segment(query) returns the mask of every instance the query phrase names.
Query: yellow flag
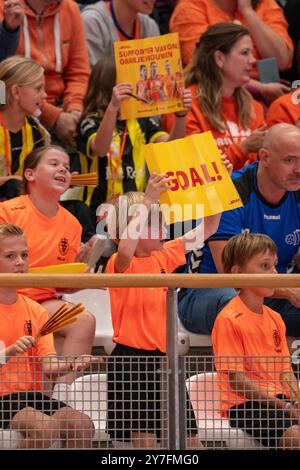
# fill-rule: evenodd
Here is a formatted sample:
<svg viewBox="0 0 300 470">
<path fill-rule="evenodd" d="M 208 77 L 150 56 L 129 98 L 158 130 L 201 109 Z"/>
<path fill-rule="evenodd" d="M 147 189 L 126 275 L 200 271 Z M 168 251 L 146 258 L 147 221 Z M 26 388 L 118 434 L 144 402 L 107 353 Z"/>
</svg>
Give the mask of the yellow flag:
<svg viewBox="0 0 300 470">
<path fill-rule="evenodd" d="M 167 224 L 171 223 L 200 218 L 206 216 L 237 208 L 242 206 L 241 200 L 226 168 L 222 162 L 220 153 L 211 132 L 210 131 L 169 142 L 144 145 L 144 154 L 150 173 L 166 173 L 172 179 L 170 187 L 166 192 L 162 193 L 160 200 Z"/>
<path fill-rule="evenodd" d="M 132 95 L 122 102 L 120 111 L 121 119 L 129 119 L 147 117 L 159 114 L 163 114 L 183 110 L 182 94 L 184 89 L 184 79 L 182 69 L 178 33 L 172 33 L 166 35 L 136 40 L 114 42 L 116 68 L 117 72 L 117 83 L 131 83 L 133 88 Z"/>
</svg>

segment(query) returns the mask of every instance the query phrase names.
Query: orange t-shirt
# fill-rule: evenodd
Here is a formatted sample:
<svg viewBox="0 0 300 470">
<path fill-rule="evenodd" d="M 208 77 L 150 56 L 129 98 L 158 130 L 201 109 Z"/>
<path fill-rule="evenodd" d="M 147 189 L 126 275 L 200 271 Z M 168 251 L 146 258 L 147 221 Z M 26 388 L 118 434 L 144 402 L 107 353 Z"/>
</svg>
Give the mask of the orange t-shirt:
<svg viewBox="0 0 300 470">
<path fill-rule="evenodd" d="M 211 131 L 220 151 L 224 152 L 233 165 L 234 170 L 242 168 L 249 159 L 250 163 L 258 158 L 256 153 L 245 154 L 240 145 L 243 140 L 250 135 L 252 131 L 265 124 L 263 109 L 260 103 L 252 99 L 253 115 L 250 127 L 246 129 L 240 126 L 237 111 L 235 97 L 222 98 L 222 104 L 221 113 L 227 125 L 227 129 L 222 132 L 212 127 L 206 116 L 203 113 L 199 105 L 199 99 L 196 97 L 198 93 L 197 87 L 194 85 L 190 87 L 192 94 L 192 106 L 187 116 L 186 129 L 186 134 L 190 135 L 207 131 Z"/>
<path fill-rule="evenodd" d="M 113 341 L 117 343 L 139 349 L 166 351 L 166 288 L 109 288 L 110 294 L 112 321 L 114 330 Z M 134 256 L 126 272 L 132 274 L 151 274 L 170 273 L 179 266 L 186 263 L 184 245 L 182 239 L 177 239 L 165 243 L 163 250 L 152 252 L 150 256 L 140 258 Z M 114 254 L 108 262 L 106 269 L 106 273 L 115 273 L 114 265 L 117 254 Z"/>
<path fill-rule="evenodd" d="M 5 364 L 0 367 L 0 396 L 13 393 L 19 391 L 42 390 L 43 386 L 42 377 L 42 372 L 39 363 L 39 358 L 51 355 L 56 355 L 52 333 L 37 340 L 36 347 L 32 348 L 25 353 L 21 355 L 14 357 Z M 29 298 L 19 294 L 17 300 L 14 304 L 5 305 L 0 303 L 0 322 L 1 326 L 0 335 L 0 340 L 4 342 L 6 348 L 15 343 L 20 337 L 27 335 L 34 336 L 40 328 L 49 318 L 46 310 L 41 306 Z"/>
<path fill-rule="evenodd" d="M 253 313 L 242 301 L 238 295 L 232 299 L 220 312 L 216 319 L 212 333 L 212 340 L 215 359 L 215 366 L 217 371 L 220 406 L 221 411 L 226 411 L 231 407 L 247 401 L 243 394 L 235 393 L 231 388 L 229 382 L 228 371 L 240 371 L 245 373 L 245 379 L 253 381 L 259 388 L 274 396 L 283 393 L 281 378 L 282 373 L 291 371 L 290 356 L 286 341 L 286 331 L 284 323 L 280 315 L 264 305 L 262 314 Z"/>
<path fill-rule="evenodd" d="M 203 33 L 207 30 L 208 26 L 221 22 L 232 22 L 233 20 L 228 13 L 223 10 L 212 0 L 179 0 L 170 21 L 170 31 L 179 33 L 183 65 L 186 66 L 190 62 L 194 52 L 195 45 L 200 39 Z M 277 4 L 274 0 L 261 0 L 255 11 L 260 19 L 283 39 L 288 46 L 289 50 L 293 52 L 293 43 L 288 33 L 288 25 L 281 8 Z M 246 26 L 243 17 L 238 10 L 233 18 Z M 256 48 L 254 46 L 254 54 L 256 58 L 261 58 Z"/>
<path fill-rule="evenodd" d="M 300 89 L 287 94 L 280 97 L 274 101 L 269 108 L 266 120 L 269 127 L 277 123 L 288 123 L 294 125 L 300 120 Z M 294 103 L 292 100 L 292 94 L 298 95 L 294 97 L 298 100 L 298 103 Z"/>
<path fill-rule="evenodd" d="M 56 264 L 60 264 L 74 262 L 79 250 L 80 245 L 82 228 L 80 224 L 74 216 L 60 205 L 56 215 L 52 217 L 48 217 L 39 212 L 32 203 L 28 195 L 24 195 L 4 202 L 0 204 L 0 223 L 6 223 L 15 224 L 23 229 L 27 239 L 29 254 L 29 267 L 41 267 Z M 41 301 L 52 298 L 56 296 L 56 292 L 54 288 L 28 288 L 19 290 L 23 294 L 37 301 Z"/>
</svg>

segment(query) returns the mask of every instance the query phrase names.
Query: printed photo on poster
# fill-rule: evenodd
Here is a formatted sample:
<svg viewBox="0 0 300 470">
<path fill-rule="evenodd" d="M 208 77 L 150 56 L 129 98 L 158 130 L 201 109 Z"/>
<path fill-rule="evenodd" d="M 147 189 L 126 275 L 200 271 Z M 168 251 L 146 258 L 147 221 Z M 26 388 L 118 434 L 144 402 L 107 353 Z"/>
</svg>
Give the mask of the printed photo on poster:
<svg viewBox="0 0 300 470">
<path fill-rule="evenodd" d="M 131 83 L 133 91 L 129 99 L 121 103 L 121 119 L 127 119 L 147 117 L 159 114 L 164 114 L 184 110 L 182 99 L 184 87 L 184 80 L 181 61 L 179 41 L 177 32 L 163 36 L 138 40 L 122 41 L 114 43 L 117 74 L 117 83 Z"/>
</svg>

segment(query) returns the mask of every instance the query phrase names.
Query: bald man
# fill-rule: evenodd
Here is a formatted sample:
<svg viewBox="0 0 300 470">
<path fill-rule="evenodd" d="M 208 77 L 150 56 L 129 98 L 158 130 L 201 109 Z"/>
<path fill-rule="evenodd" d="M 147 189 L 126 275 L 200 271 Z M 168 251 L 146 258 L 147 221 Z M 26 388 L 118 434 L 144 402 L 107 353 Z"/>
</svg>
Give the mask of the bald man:
<svg viewBox="0 0 300 470">
<path fill-rule="evenodd" d="M 189 272 L 208 273 L 222 272 L 221 253 L 228 240 L 233 236 L 244 231 L 262 233 L 270 236 L 277 246 L 279 262 L 277 267 L 278 273 L 286 273 L 291 271 L 293 267 L 293 259 L 297 252 L 300 245 L 300 129 L 295 126 L 287 124 L 276 124 L 267 133 L 262 147 L 259 152 L 259 162 L 254 163 L 232 175 L 233 182 L 243 202 L 243 207 L 228 211 L 223 213 L 217 233 L 212 236 L 201 251 L 192 253 L 188 264 Z M 234 289 L 185 289 L 179 293 L 179 315 L 183 324 L 188 330 L 198 333 L 207 334 L 211 333 L 216 316 L 221 310 L 237 293 Z M 287 335 L 293 337 L 300 337 L 300 288 L 298 289 L 276 289 L 273 299 L 266 299 L 265 304 L 280 313 L 286 325 Z"/>
</svg>

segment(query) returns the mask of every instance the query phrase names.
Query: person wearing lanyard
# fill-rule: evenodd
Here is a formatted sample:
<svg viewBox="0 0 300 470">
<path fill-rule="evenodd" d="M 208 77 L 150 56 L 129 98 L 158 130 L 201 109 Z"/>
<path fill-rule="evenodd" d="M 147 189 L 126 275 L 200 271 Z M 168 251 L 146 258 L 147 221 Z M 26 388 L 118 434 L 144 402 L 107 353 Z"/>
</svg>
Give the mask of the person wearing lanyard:
<svg viewBox="0 0 300 470">
<path fill-rule="evenodd" d="M 248 31 L 244 26 L 231 23 L 219 23 L 208 28 L 201 38 L 195 52 L 191 68 L 185 81 L 192 91 L 193 96 L 191 110 L 187 117 L 187 135 L 211 130 L 219 148 L 227 157 L 233 165 L 234 170 L 240 169 L 248 163 L 257 159 L 257 152 L 262 144 L 266 131 L 262 106 L 252 98 L 245 88 L 250 79 L 251 70 L 255 60 L 252 54 L 253 44 Z"/>
<path fill-rule="evenodd" d="M 119 108 L 122 101 L 129 98 L 133 91 L 132 86 L 127 83 L 116 84 L 116 71 L 113 59 L 107 57 L 99 61 L 93 68 L 84 102 L 84 109 L 78 130 L 78 147 L 81 153 L 81 164 L 83 173 L 97 171 L 99 176 L 98 188 L 85 188 L 83 199 L 94 211 L 102 203 L 114 197 L 129 191 L 145 191 L 147 179 L 146 167 L 143 152 L 143 144 L 166 141 L 178 138 L 183 138 L 185 134 L 185 118 L 191 102 L 191 94 L 189 90 L 183 90 L 183 100 L 186 111 L 175 113 L 175 121 L 170 134 L 163 132 L 161 127 L 154 118 L 133 119 L 122 122 L 119 118 Z"/>
<path fill-rule="evenodd" d="M 44 86 L 45 85 L 44 72 L 43 68 L 31 59 L 14 56 L 3 61 L 0 65 L 0 78 L 5 84 L 6 103 L 0 106 L 0 196 L 3 200 L 18 196 L 20 191 L 20 183 L 24 159 L 33 149 L 49 143 L 49 136 L 46 130 L 42 127 L 37 118 L 40 114 L 42 105 L 46 97 Z"/>
<path fill-rule="evenodd" d="M 133 39 L 140 39 L 148 37 L 160 36 L 159 29 L 155 21 L 149 17 L 153 9 L 155 1 L 149 0 L 146 2 L 143 0 L 111 0 L 108 2 L 99 1 L 92 5 L 87 6 L 82 13 L 82 16 L 85 28 L 85 35 L 87 43 L 91 65 L 95 65 L 96 62 L 104 56 L 114 55 L 114 42 L 119 41 Z"/>
</svg>

